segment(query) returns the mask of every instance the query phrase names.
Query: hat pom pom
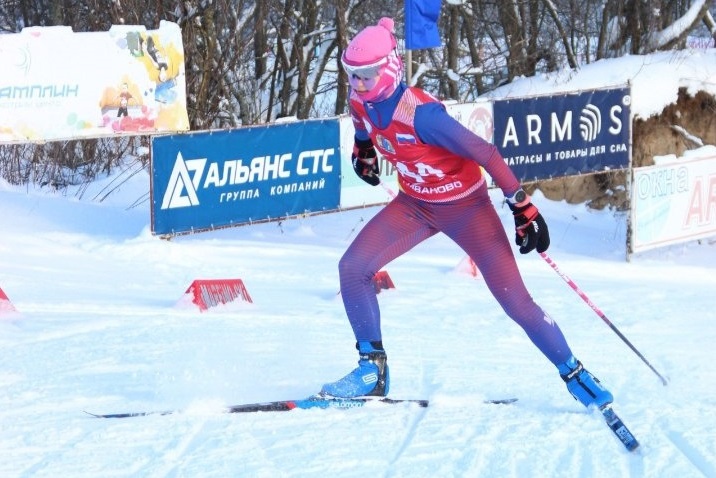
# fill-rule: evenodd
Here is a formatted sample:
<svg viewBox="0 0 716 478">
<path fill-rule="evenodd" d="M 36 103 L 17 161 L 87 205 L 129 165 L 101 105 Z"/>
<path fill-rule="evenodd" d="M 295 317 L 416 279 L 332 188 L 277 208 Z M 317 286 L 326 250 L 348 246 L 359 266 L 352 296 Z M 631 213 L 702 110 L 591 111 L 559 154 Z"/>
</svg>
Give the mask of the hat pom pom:
<svg viewBox="0 0 716 478">
<path fill-rule="evenodd" d="M 378 21 L 378 26 L 381 26 L 387 30 L 391 33 L 394 34 L 394 27 L 395 23 L 393 19 L 388 17 L 383 17 Z"/>
</svg>

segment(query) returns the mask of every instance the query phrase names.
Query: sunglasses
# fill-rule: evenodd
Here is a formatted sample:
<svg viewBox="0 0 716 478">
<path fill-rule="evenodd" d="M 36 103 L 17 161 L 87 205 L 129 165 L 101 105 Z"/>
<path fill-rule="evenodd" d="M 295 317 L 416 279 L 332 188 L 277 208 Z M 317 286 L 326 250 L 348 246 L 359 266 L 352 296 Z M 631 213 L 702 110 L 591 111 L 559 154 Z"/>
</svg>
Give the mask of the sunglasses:
<svg viewBox="0 0 716 478">
<path fill-rule="evenodd" d="M 387 64 L 387 58 L 382 58 L 377 62 L 367 65 L 355 66 L 347 64 L 342 58 L 341 63 L 348 76 L 351 87 L 356 88 L 361 82 L 366 90 L 371 90 L 376 84 L 382 68 Z"/>
</svg>

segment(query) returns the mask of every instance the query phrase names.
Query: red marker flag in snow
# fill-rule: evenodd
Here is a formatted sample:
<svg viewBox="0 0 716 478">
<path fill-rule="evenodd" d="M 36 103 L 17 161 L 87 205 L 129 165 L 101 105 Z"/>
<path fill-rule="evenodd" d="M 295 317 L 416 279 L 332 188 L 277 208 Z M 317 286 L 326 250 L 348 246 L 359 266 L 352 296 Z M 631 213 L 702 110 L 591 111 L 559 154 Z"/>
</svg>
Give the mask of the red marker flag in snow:
<svg viewBox="0 0 716 478">
<path fill-rule="evenodd" d="M 252 300 L 242 280 L 240 279 L 216 279 L 212 280 L 194 280 L 185 292 L 185 296 L 180 300 L 180 304 L 185 304 L 187 297 L 193 304 L 197 305 L 202 312 L 220 304 L 227 304 L 237 299 L 252 303 Z"/>
<path fill-rule="evenodd" d="M 7 312 L 15 312 L 16 310 L 15 308 L 7 296 L 0 287 L 0 313 Z"/>
<path fill-rule="evenodd" d="M 418 49 L 423 49 L 437 47 L 441 45 L 441 40 L 438 28 L 438 22 L 441 5 L 441 0 L 405 0 L 405 46 L 407 50 Z"/>
</svg>

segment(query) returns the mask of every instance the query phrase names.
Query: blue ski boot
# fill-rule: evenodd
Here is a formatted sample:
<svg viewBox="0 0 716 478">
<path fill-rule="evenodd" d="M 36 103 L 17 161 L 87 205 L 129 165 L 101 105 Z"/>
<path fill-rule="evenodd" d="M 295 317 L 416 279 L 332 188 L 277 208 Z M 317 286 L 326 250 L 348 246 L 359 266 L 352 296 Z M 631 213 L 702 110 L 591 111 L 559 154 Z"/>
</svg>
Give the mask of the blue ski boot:
<svg viewBox="0 0 716 478">
<path fill-rule="evenodd" d="M 573 356 L 563 363 L 557 366 L 562 378 L 565 382 L 569 391 L 575 399 L 582 403 L 586 407 L 595 406 L 600 409 L 610 404 L 613 400 L 612 394 L 606 389 L 601 384 L 594 376 L 583 367 L 582 363 Z"/>
<path fill-rule="evenodd" d="M 322 388 L 320 395 L 343 398 L 349 398 L 365 396 L 376 396 L 383 397 L 387 395 L 389 390 L 389 369 L 387 363 L 387 357 L 381 341 L 360 341 L 355 345 L 359 352 L 359 358 L 358 367 L 338 381 L 326 384 Z"/>
</svg>

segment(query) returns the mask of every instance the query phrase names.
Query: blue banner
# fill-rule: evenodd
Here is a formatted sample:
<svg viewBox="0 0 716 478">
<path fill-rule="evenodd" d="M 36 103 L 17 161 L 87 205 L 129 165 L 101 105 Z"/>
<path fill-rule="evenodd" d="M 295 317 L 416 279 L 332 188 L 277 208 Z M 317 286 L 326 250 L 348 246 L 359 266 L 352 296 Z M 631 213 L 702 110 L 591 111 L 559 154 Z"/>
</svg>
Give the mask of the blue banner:
<svg viewBox="0 0 716 478">
<path fill-rule="evenodd" d="M 494 143 L 501 152 L 506 162 L 521 182 L 533 181 L 578 174 L 625 168 L 629 166 L 630 134 L 630 90 L 625 88 L 606 90 L 596 90 L 572 94 L 495 101 L 493 105 L 494 125 Z"/>
<path fill-rule="evenodd" d="M 306 213 L 337 209 L 340 201 L 340 158 L 338 121 L 334 119 L 166 136 L 152 137 L 151 185 L 152 197 L 152 231 L 156 234 L 171 234 L 212 229 L 227 226 L 262 221 Z"/>
<path fill-rule="evenodd" d="M 441 39 L 438 28 L 438 22 L 441 6 L 441 0 L 405 0 L 405 46 L 407 50 L 433 48 L 441 45 Z"/>
</svg>

